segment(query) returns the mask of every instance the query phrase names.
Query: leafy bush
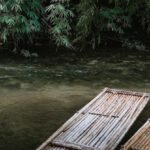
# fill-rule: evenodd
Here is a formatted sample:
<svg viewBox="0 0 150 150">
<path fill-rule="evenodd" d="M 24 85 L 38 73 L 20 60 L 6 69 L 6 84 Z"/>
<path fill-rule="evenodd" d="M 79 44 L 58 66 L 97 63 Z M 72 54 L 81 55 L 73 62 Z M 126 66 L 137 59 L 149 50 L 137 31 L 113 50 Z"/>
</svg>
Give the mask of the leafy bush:
<svg viewBox="0 0 150 150">
<path fill-rule="evenodd" d="M 7 38 L 12 38 L 16 44 L 22 39 L 25 37 L 23 36 L 28 36 L 30 39 L 32 36 L 35 32 L 39 32 L 41 27 L 40 20 L 40 15 L 42 11 L 41 2 L 40 0 L 26 0 L 28 1 L 20 0 L 0 0 L 0 25 L 1 31 L 0 35 L 2 40 L 5 42 L 9 39 Z"/>
<path fill-rule="evenodd" d="M 58 46 L 61 45 L 65 45 L 67 47 L 71 47 L 71 45 L 69 41 L 68 36 L 70 35 L 71 27 L 69 22 L 70 20 L 74 15 L 72 11 L 68 9 L 69 5 L 69 1 L 67 0 L 52 0 L 50 5 L 46 7 L 47 19 L 47 20 L 51 26 L 49 33 L 52 34 L 55 41 Z"/>
<path fill-rule="evenodd" d="M 110 37 L 114 38 L 114 36 L 122 40 L 122 37 L 126 36 L 126 34 L 130 35 L 135 33 L 130 31 L 133 30 L 131 31 L 136 31 L 136 27 L 137 25 L 143 27 L 143 29 L 147 31 L 147 34 L 149 32 L 150 24 L 150 0 L 139 0 L 135 1 L 127 0 L 123 1 L 115 0 L 104 1 L 94 0 L 81 0 L 79 4 L 78 3 L 79 19 L 77 24 L 78 34 L 77 39 L 81 40 L 85 43 L 87 40 L 89 45 L 90 43 L 94 49 L 97 45 L 101 44 L 101 39 L 104 39 L 104 36 L 109 38 Z"/>
<path fill-rule="evenodd" d="M 132 36 L 132 41 L 136 41 L 137 36 L 139 38 L 137 41 L 143 40 L 142 35 L 149 38 L 150 28 L 150 0 L 139 0 L 135 1 L 127 0 L 107 0 L 109 1 L 101 0 L 82 0 L 78 1 L 62 0 L 42 0 L 0 0 L 0 39 L 5 42 L 13 39 L 16 48 L 18 43 L 22 40 L 29 39 L 36 37 L 35 33 L 44 33 L 43 31 L 47 31 L 45 33 L 49 33 L 50 40 L 54 40 L 57 46 L 65 46 L 70 48 L 72 44 L 71 39 L 76 43 L 88 45 L 92 46 L 93 50 L 105 41 L 109 39 L 117 39 L 122 42 L 124 41 L 121 39 L 127 39 L 129 42 Z"/>
</svg>

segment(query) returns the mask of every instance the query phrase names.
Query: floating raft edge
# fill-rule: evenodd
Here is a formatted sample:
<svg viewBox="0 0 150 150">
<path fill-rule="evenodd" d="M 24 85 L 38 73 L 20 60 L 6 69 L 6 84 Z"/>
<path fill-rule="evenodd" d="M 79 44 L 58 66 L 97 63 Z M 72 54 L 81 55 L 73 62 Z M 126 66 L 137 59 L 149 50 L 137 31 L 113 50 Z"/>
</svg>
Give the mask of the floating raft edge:
<svg viewBox="0 0 150 150">
<path fill-rule="evenodd" d="M 150 150 L 150 119 L 148 119 L 146 123 L 130 138 L 122 147 L 121 150 L 132 150 L 130 149 L 137 150 L 135 149 L 142 150 Z"/>
<path fill-rule="evenodd" d="M 136 92 L 116 89 L 105 88 L 102 92 L 80 110 L 77 112 L 65 123 L 51 136 L 38 148 L 35 150 L 74 150 L 72 149 L 79 150 L 102 150 L 107 148 L 109 150 L 113 150 L 117 147 L 134 122 L 145 107 L 149 100 L 149 94 L 147 93 Z"/>
</svg>

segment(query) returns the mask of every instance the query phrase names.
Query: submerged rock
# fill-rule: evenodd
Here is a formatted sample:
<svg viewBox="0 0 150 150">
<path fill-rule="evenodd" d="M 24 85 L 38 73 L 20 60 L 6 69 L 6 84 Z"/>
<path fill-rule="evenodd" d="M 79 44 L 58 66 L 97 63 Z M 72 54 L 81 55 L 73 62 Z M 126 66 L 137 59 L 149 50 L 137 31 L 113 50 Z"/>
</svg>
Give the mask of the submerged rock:
<svg viewBox="0 0 150 150">
<path fill-rule="evenodd" d="M 20 83 L 20 88 L 22 89 L 26 89 L 30 88 L 30 84 L 26 83 Z"/>
<path fill-rule="evenodd" d="M 98 63 L 98 60 L 93 60 L 89 62 L 88 65 L 94 65 Z"/>
<path fill-rule="evenodd" d="M 31 53 L 30 57 L 31 56 L 33 58 L 38 58 L 39 57 L 37 53 Z"/>
<path fill-rule="evenodd" d="M 23 57 L 28 58 L 32 57 L 31 56 L 29 51 L 24 49 L 22 49 L 20 53 Z"/>
<path fill-rule="evenodd" d="M 14 89 L 19 88 L 20 88 L 20 82 L 15 80 L 12 80 L 6 83 L 5 84 L 6 87 L 9 88 L 13 88 L 11 89 L 16 88 Z"/>
</svg>

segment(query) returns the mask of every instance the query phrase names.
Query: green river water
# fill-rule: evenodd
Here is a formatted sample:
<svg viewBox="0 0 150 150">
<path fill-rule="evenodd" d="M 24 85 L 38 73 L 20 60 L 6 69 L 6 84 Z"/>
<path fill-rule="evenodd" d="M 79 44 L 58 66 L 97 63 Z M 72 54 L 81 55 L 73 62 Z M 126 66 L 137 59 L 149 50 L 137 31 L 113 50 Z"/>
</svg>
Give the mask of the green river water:
<svg viewBox="0 0 150 150">
<path fill-rule="evenodd" d="M 33 150 L 38 146 L 46 139 L 63 123 L 79 109 L 83 106 L 99 93 L 104 87 L 128 89 L 130 90 L 150 92 L 150 56 L 132 56 L 134 55 L 122 57 L 112 56 L 105 58 L 101 57 L 93 58 L 84 58 L 77 61 L 58 63 L 39 63 L 41 62 L 32 63 L 27 61 L 23 62 L 19 62 L 14 60 L 1 61 L 0 66 L 0 150 Z M 133 132 L 145 122 L 150 115 L 150 106 L 148 105 L 147 107 L 127 136 L 127 137 L 131 136 Z"/>
</svg>

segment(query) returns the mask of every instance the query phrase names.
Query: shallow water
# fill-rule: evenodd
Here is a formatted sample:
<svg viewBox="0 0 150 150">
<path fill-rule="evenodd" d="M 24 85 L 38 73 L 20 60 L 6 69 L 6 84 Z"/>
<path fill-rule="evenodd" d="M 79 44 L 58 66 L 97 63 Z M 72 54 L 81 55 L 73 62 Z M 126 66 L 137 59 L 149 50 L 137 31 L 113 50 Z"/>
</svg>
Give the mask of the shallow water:
<svg viewBox="0 0 150 150">
<path fill-rule="evenodd" d="M 107 58 L 99 57 L 95 60 L 94 58 L 85 58 L 75 62 L 51 63 L 44 64 L 39 62 L 35 63 L 19 62 L 10 60 L 8 61 L 2 61 L 0 65 L 0 150 L 33 150 L 38 146 L 64 122 L 79 109 L 99 93 L 102 88 L 107 87 L 120 88 L 141 91 L 150 92 L 150 65 L 149 56 L 131 56 L 123 57 L 112 56 Z M 147 107 L 134 127 L 130 132 L 132 134 L 150 115 L 150 108 L 148 105 Z"/>
</svg>

